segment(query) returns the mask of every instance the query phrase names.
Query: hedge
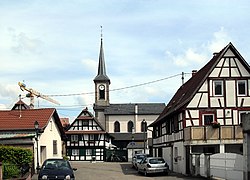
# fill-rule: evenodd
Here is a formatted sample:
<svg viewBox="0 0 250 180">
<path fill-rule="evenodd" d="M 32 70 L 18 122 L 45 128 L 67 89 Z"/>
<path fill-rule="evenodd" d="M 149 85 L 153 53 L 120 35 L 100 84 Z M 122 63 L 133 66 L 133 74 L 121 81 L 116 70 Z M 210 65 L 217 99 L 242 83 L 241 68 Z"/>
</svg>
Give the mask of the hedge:
<svg viewBox="0 0 250 180">
<path fill-rule="evenodd" d="M 0 146 L 0 161 L 2 162 L 6 162 L 15 164 L 20 165 L 27 164 L 31 163 L 33 158 L 33 154 L 31 150 L 23 148 L 18 147 L 6 146 Z"/>
</svg>

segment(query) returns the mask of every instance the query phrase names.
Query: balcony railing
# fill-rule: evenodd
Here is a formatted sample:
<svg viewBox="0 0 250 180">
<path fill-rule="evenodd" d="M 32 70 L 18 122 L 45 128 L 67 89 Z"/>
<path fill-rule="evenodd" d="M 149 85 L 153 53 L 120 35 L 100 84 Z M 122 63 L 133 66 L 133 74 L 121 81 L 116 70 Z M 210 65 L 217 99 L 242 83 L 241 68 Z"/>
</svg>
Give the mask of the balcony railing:
<svg viewBox="0 0 250 180">
<path fill-rule="evenodd" d="M 224 125 L 226 126 L 215 127 L 217 128 L 210 126 L 198 126 L 188 127 L 184 129 L 184 140 L 187 141 L 197 141 L 204 140 L 202 141 L 211 140 L 234 140 L 243 139 L 242 127 L 238 125 Z"/>
</svg>

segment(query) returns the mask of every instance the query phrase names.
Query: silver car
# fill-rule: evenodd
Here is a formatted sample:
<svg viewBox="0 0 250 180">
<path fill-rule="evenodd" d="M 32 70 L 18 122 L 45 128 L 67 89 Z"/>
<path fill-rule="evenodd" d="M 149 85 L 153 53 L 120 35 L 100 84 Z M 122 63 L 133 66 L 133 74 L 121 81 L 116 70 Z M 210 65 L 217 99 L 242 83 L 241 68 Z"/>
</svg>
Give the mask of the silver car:
<svg viewBox="0 0 250 180">
<path fill-rule="evenodd" d="M 137 171 L 137 166 L 140 161 L 149 156 L 148 154 L 135 154 L 132 159 L 132 163 L 133 169 L 134 167 Z"/>
<path fill-rule="evenodd" d="M 140 163 L 139 162 L 137 166 L 138 168 L 138 173 L 143 173 L 146 177 L 148 174 L 157 173 L 165 173 L 163 174 L 168 175 L 169 171 L 169 166 L 162 157 L 147 157 L 149 158 L 144 158 Z"/>
</svg>

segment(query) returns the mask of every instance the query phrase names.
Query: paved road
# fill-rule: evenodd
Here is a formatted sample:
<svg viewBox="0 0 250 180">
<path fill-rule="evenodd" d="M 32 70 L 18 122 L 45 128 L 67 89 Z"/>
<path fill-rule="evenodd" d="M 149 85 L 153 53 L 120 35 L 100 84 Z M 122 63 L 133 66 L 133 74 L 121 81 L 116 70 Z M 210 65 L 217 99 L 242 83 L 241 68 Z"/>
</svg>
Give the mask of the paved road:
<svg viewBox="0 0 250 180">
<path fill-rule="evenodd" d="M 190 179 L 197 180 L 202 179 L 204 180 L 204 178 L 185 177 L 185 176 L 177 174 L 171 173 L 167 176 L 161 175 L 152 175 L 148 177 L 138 174 L 136 170 L 132 168 L 131 163 L 118 163 L 98 162 L 94 163 L 86 162 L 73 162 L 75 161 L 71 162 L 72 167 L 77 168 L 77 171 L 75 171 L 76 180 L 142 180 L 146 179 L 150 180 L 192 180 Z M 32 176 L 32 180 L 37 180 L 37 175 Z"/>
<path fill-rule="evenodd" d="M 94 163 L 86 162 L 71 162 L 72 166 L 78 169 L 75 173 L 76 177 L 76 180 L 129 180 L 127 179 L 135 180 L 149 179 L 154 180 L 183 180 L 194 179 L 198 180 L 200 178 L 195 178 L 187 177 L 171 173 L 169 176 L 159 175 L 154 176 L 146 177 L 142 175 L 138 174 L 136 170 L 132 168 L 131 163 L 118 163 L 98 162 Z"/>
</svg>

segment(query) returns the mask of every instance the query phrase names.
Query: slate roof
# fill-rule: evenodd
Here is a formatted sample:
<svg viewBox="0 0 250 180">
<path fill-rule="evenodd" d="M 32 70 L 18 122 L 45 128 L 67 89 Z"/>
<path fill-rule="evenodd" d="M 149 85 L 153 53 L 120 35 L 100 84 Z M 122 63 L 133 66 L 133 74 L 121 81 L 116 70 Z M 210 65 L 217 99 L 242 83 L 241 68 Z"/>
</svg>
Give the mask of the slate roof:
<svg viewBox="0 0 250 180">
<path fill-rule="evenodd" d="M 125 141 L 131 140 L 132 142 L 132 133 L 124 133 L 118 132 L 120 133 L 110 133 L 111 136 L 114 137 L 114 140 Z M 144 138 L 144 134 L 142 133 L 134 133 L 134 140 L 136 141 L 143 140 Z M 147 137 L 147 134 L 146 135 Z"/>
<path fill-rule="evenodd" d="M 55 108 L 45 108 L 43 109 L 34 109 L 16 110 L 0 110 L 0 131 L 11 131 L 16 130 L 14 131 L 30 130 L 34 130 L 34 122 L 38 120 L 39 126 L 39 128 L 44 129 L 47 125 L 52 116 L 53 117 L 54 117 L 56 123 L 61 133 L 62 137 L 64 137 L 64 133 L 63 128 L 58 115 Z"/>
<path fill-rule="evenodd" d="M 128 104 L 111 104 L 106 108 L 104 113 L 107 115 L 134 115 L 135 113 L 135 107 L 137 104 L 138 108 L 138 115 L 158 115 L 162 112 L 165 107 L 165 103 L 130 103 Z"/>
<path fill-rule="evenodd" d="M 174 113 L 179 111 L 187 105 L 201 86 L 214 68 L 227 51 L 229 49 L 234 53 L 241 62 L 246 69 L 250 72 L 250 67 L 231 42 L 218 53 L 214 54 L 214 55 L 210 61 L 193 76 L 184 84 L 179 88 L 168 104 L 157 119 L 152 123 L 149 125 L 152 126 L 163 120 L 164 120 L 164 118 Z"/>
<path fill-rule="evenodd" d="M 104 58 L 103 43 L 102 39 L 101 38 L 100 52 L 99 57 L 98 72 L 97 76 L 94 79 L 94 81 L 108 81 L 110 84 L 110 80 L 106 73 L 105 63 Z"/>
</svg>

